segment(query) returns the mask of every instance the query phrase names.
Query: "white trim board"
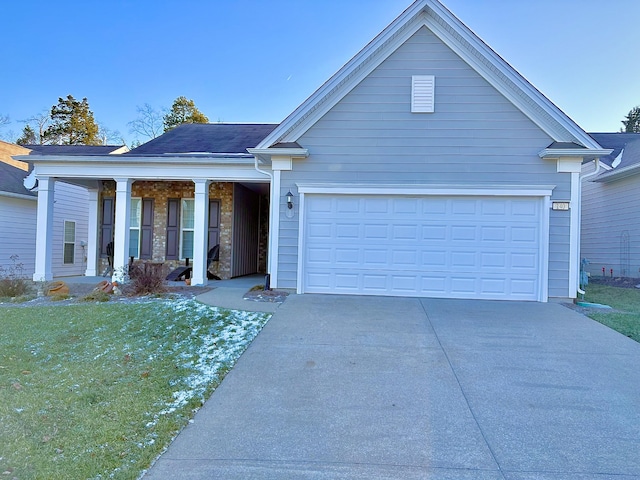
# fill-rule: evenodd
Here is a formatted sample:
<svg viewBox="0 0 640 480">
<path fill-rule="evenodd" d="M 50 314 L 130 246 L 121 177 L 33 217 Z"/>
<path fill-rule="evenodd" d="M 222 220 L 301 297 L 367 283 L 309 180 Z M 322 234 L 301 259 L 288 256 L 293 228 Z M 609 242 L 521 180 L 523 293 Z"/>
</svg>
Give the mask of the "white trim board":
<svg viewBox="0 0 640 480">
<path fill-rule="evenodd" d="M 422 184 L 418 185 L 394 184 L 352 184 L 330 183 L 323 184 L 309 183 L 297 183 L 296 185 L 300 194 L 321 194 L 325 193 L 361 195 L 413 195 L 468 196 L 536 196 L 551 197 L 555 185 L 475 185 L 436 185 Z"/>
</svg>

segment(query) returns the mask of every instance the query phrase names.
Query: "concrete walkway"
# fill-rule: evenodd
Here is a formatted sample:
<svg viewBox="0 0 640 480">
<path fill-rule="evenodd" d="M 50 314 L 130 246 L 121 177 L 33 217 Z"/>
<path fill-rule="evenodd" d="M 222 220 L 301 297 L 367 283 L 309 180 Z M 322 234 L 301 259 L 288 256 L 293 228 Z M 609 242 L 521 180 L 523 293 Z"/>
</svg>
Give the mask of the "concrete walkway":
<svg viewBox="0 0 640 480">
<path fill-rule="evenodd" d="M 640 478 L 640 345 L 558 304 L 464 301 L 404 298 L 292 295 L 283 303 L 199 413 L 146 475 L 145 479 L 449 479 L 570 480 Z"/>
</svg>

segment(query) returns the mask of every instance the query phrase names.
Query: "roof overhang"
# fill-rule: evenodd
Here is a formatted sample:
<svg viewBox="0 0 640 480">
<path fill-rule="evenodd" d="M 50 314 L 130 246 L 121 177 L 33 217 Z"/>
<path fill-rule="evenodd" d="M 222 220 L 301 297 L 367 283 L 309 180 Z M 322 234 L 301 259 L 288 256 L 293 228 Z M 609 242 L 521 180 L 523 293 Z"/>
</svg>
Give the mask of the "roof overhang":
<svg viewBox="0 0 640 480">
<path fill-rule="evenodd" d="M 594 149 L 580 148 L 546 148 L 539 152 L 539 157 L 543 159 L 577 158 L 581 158 L 584 160 L 591 160 L 609 155 L 612 153 L 613 149 L 592 148 Z"/>
<path fill-rule="evenodd" d="M 36 201 L 37 199 L 37 195 L 20 194 L 16 193 L 8 192 L 4 191 L 0 191 L 0 197 L 6 197 L 19 199 L 26 200 Z"/>
<path fill-rule="evenodd" d="M 617 169 L 611 170 L 602 174 L 592 181 L 602 183 L 607 183 L 623 179 L 632 176 L 636 175 L 640 173 L 640 164 L 634 164 L 621 169 Z"/>
<path fill-rule="evenodd" d="M 426 27 L 431 31 L 554 140 L 560 142 L 573 142 L 590 149 L 600 149 L 599 145 L 591 137 L 496 53 L 437 0 L 417 0 L 305 101 L 263 140 L 256 149 L 264 149 L 280 142 L 295 142 L 310 128 L 398 48 L 422 27 Z"/>
<path fill-rule="evenodd" d="M 49 177 L 69 181 L 85 182 L 89 180 L 124 178 L 155 181 L 172 180 L 187 180 L 204 179 L 218 181 L 233 181 L 264 182 L 265 176 L 256 171 L 254 156 L 246 154 L 137 156 L 125 155 L 78 156 L 28 156 L 33 163 L 36 178 Z"/>
<path fill-rule="evenodd" d="M 307 158 L 309 154 L 307 149 L 303 148 L 250 148 L 246 150 L 253 156 L 264 162 L 271 162 L 274 157 L 286 157 L 292 159 L 300 159 Z"/>
</svg>

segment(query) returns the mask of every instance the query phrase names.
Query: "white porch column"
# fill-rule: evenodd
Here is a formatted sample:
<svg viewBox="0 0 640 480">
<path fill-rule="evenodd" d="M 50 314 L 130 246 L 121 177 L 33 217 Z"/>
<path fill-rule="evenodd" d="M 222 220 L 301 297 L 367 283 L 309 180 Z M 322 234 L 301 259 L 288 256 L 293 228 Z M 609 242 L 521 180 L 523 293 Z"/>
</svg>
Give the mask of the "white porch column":
<svg viewBox="0 0 640 480">
<path fill-rule="evenodd" d="M 87 266 L 85 274 L 87 276 L 97 276 L 98 242 L 98 215 L 99 211 L 98 207 L 99 191 L 96 189 L 89 189 L 88 192 L 89 196 L 88 215 L 88 233 L 87 244 L 85 248 L 85 252 L 87 259 Z"/>
<path fill-rule="evenodd" d="M 279 279 L 279 247 L 281 215 L 281 207 L 283 200 L 282 194 L 281 171 L 291 171 L 293 164 L 293 157 L 289 156 L 271 156 L 272 163 L 273 179 L 271 189 L 270 218 L 271 222 L 269 236 L 270 234 L 270 243 L 268 261 L 268 270 L 271 276 L 271 288 L 277 288 L 280 286 Z"/>
<path fill-rule="evenodd" d="M 52 247 L 54 194 L 55 180 L 49 177 L 38 177 L 37 221 L 35 263 L 35 271 L 33 277 L 33 281 L 50 281 L 53 279 L 52 266 Z"/>
<path fill-rule="evenodd" d="M 193 261 L 191 281 L 192 285 L 207 285 L 207 253 L 209 202 L 209 185 L 210 181 L 201 179 L 193 180 L 195 184 L 194 215 L 194 240 Z"/>
<path fill-rule="evenodd" d="M 270 187 L 270 214 L 269 246 L 268 253 L 267 272 L 270 273 L 270 282 L 272 288 L 278 288 L 279 246 L 280 218 L 281 170 L 274 170 L 272 183 Z"/>
<path fill-rule="evenodd" d="M 112 280 L 122 282 L 127 274 L 129 247 L 130 214 L 131 196 L 131 186 L 134 180 L 126 178 L 116 178 L 116 195 L 114 245 L 113 273 Z"/>
</svg>

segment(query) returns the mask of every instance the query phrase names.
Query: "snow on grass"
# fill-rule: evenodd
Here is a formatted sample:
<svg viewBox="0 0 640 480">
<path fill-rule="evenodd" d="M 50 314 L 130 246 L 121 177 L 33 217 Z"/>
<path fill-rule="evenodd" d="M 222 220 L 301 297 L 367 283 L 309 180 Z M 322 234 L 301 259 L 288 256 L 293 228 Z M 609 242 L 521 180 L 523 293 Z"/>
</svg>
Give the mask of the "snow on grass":
<svg viewBox="0 0 640 480">
<path fill-rule="evenodd" d="M 0 393 L 0 472 L 12 470 L 15 478 L 136 478 L 163 450 L 217 386 L 269 319 L 271 314 L 229 310 L 208 306 L 191 299 L 165 298 L 142 301 L 131 304 L 66 305 L 59 307 L 43 307 L 7 309 L 0 338 L 0 385 L 8 385 Z"/>
</svg>

